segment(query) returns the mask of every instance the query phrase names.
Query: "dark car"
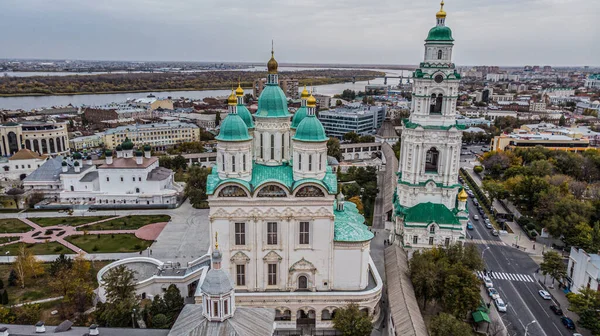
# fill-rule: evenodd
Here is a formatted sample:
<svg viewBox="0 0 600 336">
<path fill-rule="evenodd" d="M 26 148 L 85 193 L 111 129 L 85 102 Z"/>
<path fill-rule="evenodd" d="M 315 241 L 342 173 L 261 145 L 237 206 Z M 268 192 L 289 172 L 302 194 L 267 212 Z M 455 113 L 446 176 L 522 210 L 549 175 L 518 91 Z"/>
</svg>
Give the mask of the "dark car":
<svg viewBox="0 0 600 336">
<path fill-rule="evenodd" d="M 569 318 L 565 316 L 564 315 L 561 319 L 562 322 L 565 327 L 570 330 L 575 330 L 575 325 L 572 319 Z"/>
<path fill-rule="evenodd" d="M 559 315 L 563 315 L 563 312 L 561 308 L 556 305 L 552 305 L 550 306 L 550 310 L 552 310 L 555 314 L 561 316 Z"/>
</svg>

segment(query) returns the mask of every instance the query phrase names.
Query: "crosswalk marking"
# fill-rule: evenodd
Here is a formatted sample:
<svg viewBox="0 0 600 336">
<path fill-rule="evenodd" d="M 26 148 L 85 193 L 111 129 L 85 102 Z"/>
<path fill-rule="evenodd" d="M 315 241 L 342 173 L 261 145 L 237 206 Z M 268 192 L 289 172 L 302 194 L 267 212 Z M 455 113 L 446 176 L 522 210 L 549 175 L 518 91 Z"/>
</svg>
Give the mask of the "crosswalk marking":
<svg viewBox="0 0 600 336">
<path fill-rule="evenodd" d="M 477 245 L 489 245 L 506 246 L 506 245 L 503 241 L 493 240 L 472 239 L 471 239 L 470 239 L 465 242 L 470 243 Z"/>
<path fill-rule="evenodd" d="M 489 279 L 502 280 L 512 281 L 529 282 L 535 282 L 535 281 L 531 276 L 524 274 L 519 274 L 500 272 L 488 272 L 487 275 L 491 278 Z M 484 272 L 478 271 L 477 276 L 481 278 L 485 276 Z"/>
</svg>

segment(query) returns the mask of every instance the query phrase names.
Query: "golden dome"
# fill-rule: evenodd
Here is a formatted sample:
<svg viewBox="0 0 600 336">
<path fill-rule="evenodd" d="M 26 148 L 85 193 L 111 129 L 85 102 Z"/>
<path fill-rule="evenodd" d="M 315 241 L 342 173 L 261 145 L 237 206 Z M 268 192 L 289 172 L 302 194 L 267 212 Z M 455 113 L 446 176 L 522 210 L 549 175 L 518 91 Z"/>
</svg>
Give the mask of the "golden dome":
<svg viewBox="0 0 600 336">
<path fill-rule="evenodd" d="M 301 93 L 301 99 L 308 99 L 306 98 L 310 97 L 310 93 L 307 91 L 306 86 L 305 84 L 303 91 Z"/>
<path fill-rule="evenodd" d="M 311 93 L 307 100 L 307 106 L 310 107 L 316 107 L 316 100 L 315 98 Z"/>
<path fill-rule="evenodd" d="M 272 54 L 271 59 L 268 61 L 267 66 L 269 75 L 270 74 L 276 74 L 277 72 L 278 67 L 278 63 L 274 58 L 274 52 L 272 49 Z"/>
<path fill-rule="evenodd" d="M 466 193 L 464 187 L 460 192 L 457 197 L 459 202 L 466 202 L 468 198 L 468 194 Z"/>
<path fill-rule="evenodd" d="M 237 105 L 237 99 L 234 93 L 233 88 L 231 92 L 231 93 L 227 100 L 228 105 Z"/>
<path fill-rule="evenodd" d="M 436 13 L 436 18 L 446 18 L 446 13 L 443 8 L 444 4 L 444 1 L 441 1 L 440 6 L 441 6 L 440 10 Z"/>
<path fill-rule="evenodd" d="M 241 87 L 241 84 L 238 84 L 238 87 L 235 92 L 236 94 L 236 96 L 240 97 L 244 95 L 244 91 Z"/>
</svg>

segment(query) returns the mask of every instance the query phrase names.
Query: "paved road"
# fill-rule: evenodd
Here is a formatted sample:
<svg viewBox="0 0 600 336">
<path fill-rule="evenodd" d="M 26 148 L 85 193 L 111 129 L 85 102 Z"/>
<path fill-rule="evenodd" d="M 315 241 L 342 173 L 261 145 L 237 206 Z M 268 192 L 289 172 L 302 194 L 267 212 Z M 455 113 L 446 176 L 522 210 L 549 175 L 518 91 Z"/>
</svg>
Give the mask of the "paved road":
<svg viewBox="0 0 600 336">
<path fill-rule="evenodd" d="M 510 246 L 506 246 L 499 238 L 491 235 L 491 230 L 487 229 L 481 221 L 474 221 L 472 216 L 479 213 L 470 198 L 468 202 L 470 219 L 475 229 L 468 232 L 483 253 L 486 270 L 493 272 L 493 282 L 501 297 L 508 304 L 508 311 L 501 314 L 510 336 L 520 336 L 525 334 L 525 328 L 527 324 L 534 320 L 538 322 L 530 325 L 528 329 L 528 336 L 570 336 L 573 332 L 566 329 L 562 324 L 559 317 L 553 314 L 548 307 L 553 303 L 549 300 L 543 300 L 537 292 L 543 287 L 536 281 L 530 281 L 537 279 L 536 271 L 539 267 L 528 254 Z"/>
</svg>

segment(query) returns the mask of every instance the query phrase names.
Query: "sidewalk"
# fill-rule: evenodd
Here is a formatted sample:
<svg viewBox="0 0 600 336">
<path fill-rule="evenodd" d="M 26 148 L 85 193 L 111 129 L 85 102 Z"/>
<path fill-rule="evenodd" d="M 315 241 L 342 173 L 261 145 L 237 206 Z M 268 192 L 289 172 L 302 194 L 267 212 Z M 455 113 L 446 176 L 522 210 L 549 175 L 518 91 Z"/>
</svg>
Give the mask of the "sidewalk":
<svg viewBox="0 0 600 336">
<path fill-rule="evenodd" d="M 140 256 L 140 252 L 131 252 L 129 253 L 107 253 L 89 254 L 85 253 L 84 257 L 89 260 L 102 261 L 107 261 L 118 260 L 132 257 L 136 257 Z M 36 259 L 45 262 L 52 262 L 60 256 L 58 255 L 35 255 Z M 0 255 L 0 264 L 9 263 L 13 263 L 17 257 L 11 256 Z M 69 257 L 74 258 L 78 255 L 76 254 L 64 254 Z M 148 256 L 146 252 L 141 255 L 146 257 Z"/>
<path fill-rule="evenodd" d="M 515 222 L 506 222 L 506 226 L 507 224 L 513 232 L 501 235 L 500 236 L 501 240 L 508 246 L 511 246 L 519 249 L 529 254 L 534 261 L 538 264 L 542 262 L 543 254 L 545 250 L 545 246 L 529 239 L 520 226 Z M 476 175 L 470 167 L 463 167 L 467 174 L 469 174 L 475 183 L 481 188 L 482 183 L 481 179 L 477 173 Z M 504 207 L 499 201 L 495 200 L 493 203 L 493 208 L 503 212 L 505 211 Z M 514 207 L 507 201 L 507 208 L 512 211 Z"/>
<path fill-rule="evenodd" d="M 558 281 L 554 281 L 554 285 L 551 289 L 552 283 L 552 277 L 547 275 L 544 285 L 545 276 L 540 272 L 539 274 L 535 274 L 535 276 L 542 287 L 551 294 L 553 302 L 559 306 L 563 311 L 564 315 L 570 318 L 576 322 L 577 332 L 585 336 L 593 336 L 591 332 L 578 326 L 577 321 L 579 321 L 579 316 L 575 313 L 569 310 L 570 303 L 566 297 L 566 293 L 562 290 L 558 288 Z"/>
<path fill-rule="evenodd" d="M 492 300 L 489 296 L 485 287 L 480 285 L 480 293 L 482 298 L 484 302 L 490 304 L 489 311 L 488 315 L 491 321 L 489 324 L 489 331 L 492 332 L 497 331 L 497 333 L 491 333 L 492 335 L 499 336 L 508 336 L 508 332 L 505 324 L 497 310 Z M 487 330 L 478 330 L 487 332 Z M 491 326 L 495 324 L 497 327 Z"/>
</svg>

